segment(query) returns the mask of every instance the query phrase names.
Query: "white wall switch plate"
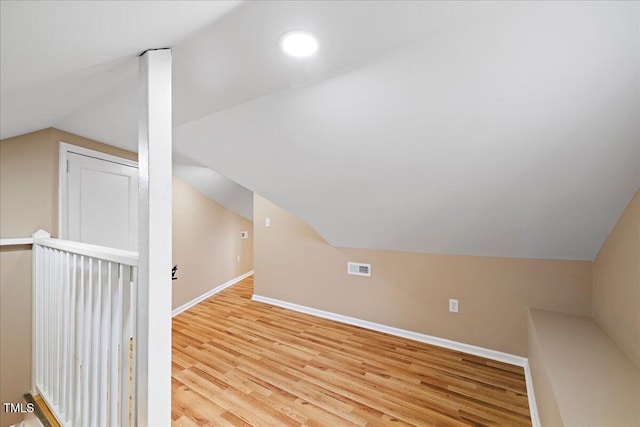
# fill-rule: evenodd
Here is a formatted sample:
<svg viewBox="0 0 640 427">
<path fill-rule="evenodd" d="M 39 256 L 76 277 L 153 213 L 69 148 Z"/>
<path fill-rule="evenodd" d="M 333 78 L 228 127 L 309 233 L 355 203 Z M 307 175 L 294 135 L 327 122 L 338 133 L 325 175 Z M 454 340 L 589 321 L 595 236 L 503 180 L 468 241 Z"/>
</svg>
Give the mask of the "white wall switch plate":
<svg viewBox="0 0 640 427">
<path fill-rule="evenodd" d="M 459 303 L 457 299 L 449 299 L 449 312 L 451 312 L 458 313 L 459 309 Z"/>
<path fill-rule="evenodd" d="M 237 262 L 240 262 L 240 255 L 238 255 L 237 258 Z"/>
<path fill-rule="evenodd" d="M 270 225 L 270 218 L 266 218 L 265 221 L 265 225 L 266 227 L 270 227 L 271 223 Z"/>
</svg>

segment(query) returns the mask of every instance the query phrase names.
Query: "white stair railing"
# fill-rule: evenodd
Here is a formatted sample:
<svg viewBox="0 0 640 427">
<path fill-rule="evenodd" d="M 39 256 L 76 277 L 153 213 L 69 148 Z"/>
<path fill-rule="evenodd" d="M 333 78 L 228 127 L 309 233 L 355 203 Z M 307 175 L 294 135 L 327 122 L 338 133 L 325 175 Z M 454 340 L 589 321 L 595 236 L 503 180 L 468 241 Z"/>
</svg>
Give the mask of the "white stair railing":
<svg viewBox="0 0 640 427">
<path fill-rule="evenodd" d="M 33 384 L 35 391 L 41 395 L 62 426 L 127 426 L 136 424 L 135 379 L 134 355 L 135 343 L 135 289 L 138 260 L 138 253 L 51 238 L 41 231 L 33 235 Z"/>
</svg>

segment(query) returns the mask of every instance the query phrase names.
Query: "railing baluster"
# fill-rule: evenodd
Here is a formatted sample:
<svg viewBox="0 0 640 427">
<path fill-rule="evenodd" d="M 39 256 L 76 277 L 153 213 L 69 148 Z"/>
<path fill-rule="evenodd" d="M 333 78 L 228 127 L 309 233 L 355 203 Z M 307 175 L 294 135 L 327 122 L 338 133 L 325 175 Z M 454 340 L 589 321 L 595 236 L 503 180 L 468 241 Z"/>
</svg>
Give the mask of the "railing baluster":
<svg viewBox="0 0 640 427">
<path fill-rule="evenodd" d="M 99 286 L 100 296 L 100 322 L 99 326 L 100 356 L 100 360 L 98 376 L 99 400 L 99 414 L 98 425 L 103 426 L 107 426 L 107 409 L 108 374 L 107 376 L 108 360 L 109 328 L 110 300 L 109 288 L 110 270 L 111 267 L 109 262 L 99 260 L 100 270 Z"/>
<path fill-rule="evenodd" d="M 54 310 L 53 323 L 55 330 L 52 336 L 53 340 L 53 381 L 52 404 L 56 406 L 59 404 L 60 386 L 60 373 L 58 368 L 60 365 L 60 339 L 58 331 L 60 331 L 59 319 L 60 315 L 60 294 L 59 289 L 61 280 L 60 279 L 60 261 L 59 263 L 60 254 L 58 250 L 54 250 L 52 253 L 54 277 L 53 288 L 52 286 L 53 294 Z"/>
<path fill-rule="evenodd" d="M 54 282 L 52 264 L 52 254 L 53 250 L 49 249 L 47 252 L 47 290 L 48 296 L 46 304 L 48 307 L 47 320 L 47 326 L 48 330 L 47 335 L 47 350 L 48 356 L 47 358 L 48 364 L 46 373 L 47 377 L 46 386 L 49 393 L 53 393 L 53 376 L 54 360 L 53 356 L 54 352 L 53 339 L 55 331 L 53 323 L 54 309 L 54 304 L 51 304 L 54 300 L 53 284 Z"/>
<path fill-rule="evenodd" d="M 118 420 L 119 382 L 119 346 L 121 341 L 122 329 L 122 274 L 123 266 L 120 264 L 116 264 L 116 272 L 111 290 L 112 309 L 111 314 L 111 333 L 110 356 L 110 393 L 109 400 L 110 426 L 115 427 L 119 425 Z"/>
<path fill-rule="evenodd" d="M 56 322 L 58 334 L 56 334 L 57 352 L 58 361 L 56 366 L 57 376 L 57 394 L 56 405 L 58 405 L 61 411 L 63 403 L 63 381 L 62 371 L 64 364 L 64 353 L 63 349 L 64 345 L 64 336 L 61 332 L 63 331 L 64 305 L 64 275 L 63 273 L 64 269 L 63 258 L 64 256 L 62 251 L 57 251 L 56 256 L 57 274 L 58 280 L 56 288 L 56 294 L 58 299 L 57 306 L 57 315 Z"/>
<path fill-rule="evenodd" d="M 120 426 L 130 425 L 129 417 L 130 413 L 129 406 L 131 395 L 131 387 L 129 375 L 130 369 L 130 356 L 131 335 L 132 328 L 130 307 L 131 299 L 131 286 L 130 284 L 131 268 L 124 268 L 121 276 L 122 302 L 122 321 L 120 351 L 120 394 L 119 398 L 120 404 Z"/>
<path fill-rule="evenodd" d="M 62 280 L 62 314 L 61 319 L 62 327 L 61 336 L 62 334 L 61 351 L 62 359 L 61 382 L 60 411 L 66 421 L 67 413 L 69 370 L 69 344 L 68 346 L 70 336 L 69 329 L 69 290 L 68 252 L 61 252 Z"/>
<path fill-rule="evenodd" d="M 70 325 L 71 295 L 70 259 L 70 254 L 64 250 L 63 255 L 63 303 L 62 320 L 63 330 L 62 353 L 63 360 L 62 371 L 62 393 L 61 398 L 62 402 L 60 410 L 63 417 L 63 421 L 68 422 L 68 410 L 70 382 L 70 342 L 72 334 L 69 329 Z"/>
<path fill-rule="evenodd" d="M 85 257 L 80 255 L 80 268 L 78 272 L 80 279 L 80 284 L 78 290 L 78 312 L 77 319 L 79 320 L 77 324 L 76 351 L 77 364 L 76 379 L 76 392 L 74 422 L 75 425 L 82 425 L 85 401 L 84 386 L 83 387 L 85 376 L 84 372 L 85 330 L 84 325 L 86 324 L 85 309 Z"/>
<path fill-rule="evenodd" d="M 59 311 L 58 322 L 59 326 L 58 333 L 58 352 L 59 356 L 58 373 L 58 401 L 59 411 L 61 415 L 64 414 L 65 398 L 65 381 L 66 375 L 65 368 L 66 362 L 65 353 L 66 339 L 68 333 L 65 326 L 66 300 L 66 294 L 65 265 L 65 252 L 59 250 L 57 262 L 59 267 L 59 283 L 58 290 L 59 298 Z"/>
<path fill-rule="evenodd" d="M 99 337 L 100 331 L 99 327 L 100 317 L 100 290 L 99 286 L 100 262 L 92 258 L 91 261 L 92 266 L 95 266 L 92 276 L 91 288 L 92 296 L 92 319 L 91 323 L 92 331 L 92 337 L 91 353 L 92 357 L 90 378 L 91 386 L 90 426 L 98 426 L 98 387 L 99 379 L 98 372 L 100 364 L 99 349 Z"/>
<path fill-rule="evenodd" d="M 41 384 L 43 390 L 47 388 L 47 378 L 48 360 L 44 357 L 48 350 L 48 339 L 47 335 L 48 329 L 48 312 L 49 304 L 46 304 L 48 296 L 48 291 L 47 286 L 48 278 L 47 263 L 48 265 L 47 254 L 47 248 L 43 248 L 42 257 L 43 272 L 42 275 L 42 289 L 43 299 L 41 308 L 42 310 L 42 345 L 41 350 L 42 362 L 42 368 L 41 372 L 42 378 Z"/>
<path fill-rule="evenodd" d="M 47 255 L 47 248 L 42 248 L 40 256 L 42 263 L 40 282 L 40 288 L 42 292 L 41 303 L 40 307 L 42 312 L 41 319 L 41 332 L 42 342 L 40 347 L 41 365 L 41 385 L 43 388 L 48 387 L 47 382 L 48 359 L 45 357 L 48 350 L 48 339 L 47 335 L 48 321 L 48 308 L 49 304 L 47 302 L 48 292 L 47 285 L 48 279 L 47 262 L 48 264 Z"/>
<path fill-rule="evenodd" d="M 56 339 L 55 341 L 56 330 L 55 319 L 57 306 L 56 301 L 55 282 L 56 284 L 55 267 L 55 250 L 49 250 L 49 274 L 51 278 L 48 285 L 50 296 L 49 303 L 51 307 L 48 322 L 50 330 L 49 339 L 50 355 L 49 374 L 50 380 L 49 389 L 53 400 L 55 393 L 55 384 L 56 378 L 55 371 L 55 349 Z"/>
<path fill-rule="evenodd" d="M 69 387 L 66 410 L 67 416 L 67 422 L 73 422 L 75 419 L 75 399 L 77 383 L 77 373 L 75 351 L 77 333 L 76 326 L 76 317 L 78 305 L 77 298 L 77 254 L 70 254 L 69 264 L 70 282 L 70 291 L 69 328 L 70 332 L 69 347 Z"/>
<path fill-rule="evenodd" d="M 36 309 L 34 314 L 36 323 L 36 349 L 35 356 L 37 357 L 36 362 L 36 384 L 39 388 L 43 386 L 43 370 L 44 350 L 43 346 L 44 340 L 43 332 L 44 318 L 44 306 L 43 302 L 44 294 L 43 272 L 44 268 L 44 261 L 43 254 L 44 248 L 38 245 L 34 245 L 34 251 L 36 258 L 35 279 L 35 289 Z"/>
<path fill-rule="evenodd" d="M 55 271 L 53 266 L 54 254 L 54 250 L 50 249 L 47 254 L 48 262 L 48 267 L 47 265 L 49 279 L 47 285 L 47 289 L 49 296 L 47 303 L 49 310 L 47 322 L 49 330 L 48 337 L 48 349 L 50 357 L 47 358 L 49 362 L 47 371 L 48 379 L 47 386 L 52 397 L 54 392 L 54 355 L 55 345 L 54 341 L 55 327 L 54 323 L 55 313 L 55 293 L 54 289 L 55 283 Z"/>
<path fill-rule="evenodd" d="M 90 426 L 91 391 L 90 387 L 91 377 L 91 359 L 92 307 L 92 258 L 86 257 L 85 302 L 84 341 L 83 339 L 84 352 L 82 374 L 83 372 L 83 410 L 82 425 L 86 426 Z"/>
<path fill-rule="evenodd" d="M 53 377 L 52 388 L 52 404 L 56 406 L 58 405 L 59 395 L 59 357 L 59 343 L 60 341 L 58 332 L 60 329 L 58 322 L 60 309 L 59 282 L 60 284 L 59 271 L 59 251 L 53 249 L 52 254 L 53 281 L 52 285 L 53 299 L 53 313 L 52 324 L 54 330 L 52 334 L 53 353 L 52 354 L 53 358 L 52 379 Z"/>
</svg>

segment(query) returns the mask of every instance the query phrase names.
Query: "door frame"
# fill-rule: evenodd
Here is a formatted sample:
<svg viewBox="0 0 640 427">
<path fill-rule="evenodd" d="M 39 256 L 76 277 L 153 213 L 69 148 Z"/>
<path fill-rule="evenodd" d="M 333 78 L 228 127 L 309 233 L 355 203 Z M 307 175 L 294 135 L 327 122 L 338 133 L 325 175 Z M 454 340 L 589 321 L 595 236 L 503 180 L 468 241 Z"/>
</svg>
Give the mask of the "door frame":
<svg viewBox="0 0 640 427">
<path fill-rule="evenodd" d="M 67 221 L 68 217 L 67 205 L 68 201 L 68 192 L 67 167 L 69 158 L 69 154 L 76 154 L 110 162 L 138 168 L 138 162 L 79 146 L 60 141 L 59 146 L 58 179 L 58 238 L 63 239 L 68 239 Z"/>
</svg>

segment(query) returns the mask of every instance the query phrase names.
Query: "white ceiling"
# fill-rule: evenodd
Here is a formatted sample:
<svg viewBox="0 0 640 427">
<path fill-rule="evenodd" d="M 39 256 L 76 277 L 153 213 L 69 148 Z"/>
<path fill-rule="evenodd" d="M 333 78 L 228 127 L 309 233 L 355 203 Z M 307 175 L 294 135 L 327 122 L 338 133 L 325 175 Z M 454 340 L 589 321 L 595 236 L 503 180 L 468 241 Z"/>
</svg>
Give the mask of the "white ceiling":
<svg viewBox="0 0 640 427">
<path fill-rule="evenodd" d="M 65 118 L 100 96 L 108 93 L 137 75 L 136 56 L 148 49 L 173 46 L 222 16 L 240 3 L 239 1 L 40 1 L 11 1 L 1 0 L 0 6 L 0 85 L 2 108 L 0 114 L 2 138 L 49 126 Z"/>
<path fill-rule="evenodd" d="M 133 150 L 136 145 L 136 55 L 146 48 L 172 46 L 174 59 L 174 150 L 266 197 L 313 225 L 332 245 L 458 254 L 575 259 L 592 259 L 638 186 L 640 157 L 640 8 L 637 2 L 344 2 L 253 2 L 240 5 L 214 2 L 52 2 L 41 8 L 27 2 L 2 2 L 2 50 L 1 137 L 52 126 Z M 284 57 L 278 50 L 278 38 L 290 28 L 316 32 L 321 44 L 317 57 L 302 61 Z M 207 173 L 191 173 L 201 190 L 206 193 Z"/>
</svg>

